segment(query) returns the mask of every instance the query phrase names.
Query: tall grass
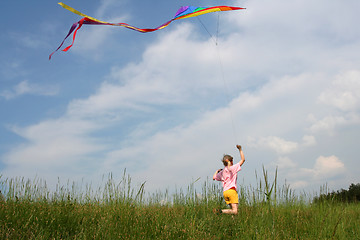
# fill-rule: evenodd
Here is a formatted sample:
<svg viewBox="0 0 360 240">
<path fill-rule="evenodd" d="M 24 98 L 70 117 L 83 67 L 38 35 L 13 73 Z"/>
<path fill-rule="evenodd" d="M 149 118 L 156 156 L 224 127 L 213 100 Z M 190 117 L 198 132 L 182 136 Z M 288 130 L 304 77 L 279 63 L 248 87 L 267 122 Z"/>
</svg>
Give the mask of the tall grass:
<svg viewBox="0 0 360 240">
<path fill-rule="evenodd" d="M 359 227 L 360 217 L 360 204 L 341 204 L 329 201 L 314 204 L 310 202 L 307 195 L 295 195 L 288 185 L 278 186 L 277 181 L 277 170 L 272 180 L 267 172 L 263 167 L 262 177 L 257 179 L 257 186 L 239 186 L 239 214 L 234 216 L 213 214 L 212 208 L 225 207 L 220 185 L 209 180 L 204 181 L 200 190 L 194 186 L 199 184 L 200 179 L 193 180 L 186 189 L 176 189 L 171 193 L 167 190 L 146 194 L 145 190 L 146 182 L 134 187 L 130 177 L 125 171 L 120 181 L 115 181 L 111 173 L 104 177 L 104 185 L 94 189 L 91 185 L 82 183 L 79 185 L 68 182 L 64 185 L 58 184 L 55 190 L 50 190 L 45 181 L 37 178 L 29 180 L 23 178 L 5 179 L 0 176 L 0 187 L 2 194 L 0 201 L 0 239 L 225 239 L 229 238 L 234 239 L 360 239 Z"/>
</svg>

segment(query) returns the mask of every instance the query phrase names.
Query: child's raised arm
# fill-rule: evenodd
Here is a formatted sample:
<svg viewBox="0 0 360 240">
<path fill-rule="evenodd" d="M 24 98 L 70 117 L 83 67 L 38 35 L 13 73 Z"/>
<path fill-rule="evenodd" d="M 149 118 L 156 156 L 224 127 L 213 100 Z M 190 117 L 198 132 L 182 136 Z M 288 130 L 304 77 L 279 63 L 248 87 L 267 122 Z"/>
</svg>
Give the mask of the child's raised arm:
<svg viewBox="0 0 360 240">
<path fill-rule="evenodd" d="M 242 166 L 245 161 L 245 159 L 242 149 L 241 145 L 236 145 L 237 149 L 238 148 L 241 158 L 240 162 L 240 166 Z"/>
</svg>

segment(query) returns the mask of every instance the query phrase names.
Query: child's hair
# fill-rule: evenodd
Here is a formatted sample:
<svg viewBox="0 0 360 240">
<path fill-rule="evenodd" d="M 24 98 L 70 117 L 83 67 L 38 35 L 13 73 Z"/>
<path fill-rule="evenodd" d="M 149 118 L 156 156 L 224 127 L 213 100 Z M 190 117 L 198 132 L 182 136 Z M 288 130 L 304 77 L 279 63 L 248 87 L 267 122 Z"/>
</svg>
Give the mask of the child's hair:
<svg viewBox="0 0 360 240">
<path fill-rule="evenodd" d="M 224 154 L 222 161 L 225 167 L 226 165 L 227 167 L 227 163 L 226 160 L 233 161 L 233 157 L 230 155 Z"/>
</svg>

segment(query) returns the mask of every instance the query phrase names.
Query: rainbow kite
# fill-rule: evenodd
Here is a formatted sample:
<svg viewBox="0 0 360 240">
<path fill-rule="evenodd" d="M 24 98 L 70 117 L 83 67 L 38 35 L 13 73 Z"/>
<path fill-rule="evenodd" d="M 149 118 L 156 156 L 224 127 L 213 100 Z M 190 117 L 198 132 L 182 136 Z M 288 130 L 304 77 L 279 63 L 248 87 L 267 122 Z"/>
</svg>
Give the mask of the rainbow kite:
<svg viewBox="0 0 360 240">
<path fill-rule="evenodd" d="M 75 39 L 77 31 L 81 28 L 83 24 L 100 25 L 122 26 L 139 32 L 146 33 L 151 32 L 162 29 L 166 27 L 173 21 L 197 16 L 208 13 L 220 11 L 227 11 L 244 9 L 246 8 L 223 6 L 217 6 L 205 8 L 201 7 L 185 6 L 181 7 L 176 13 L 173 19 L 163 24 L 156 28 L 147 28 L 143 29 L 132 26 L 126 23 L 112 23 L 101 21 L 92 17 L 86 15 L 61 2 L 57 3 L 64 8 L 74 13 L 84 17 L 79 21 L 73 24 L 68 33 L 58 48 L 54 52 L 49 55 L 49 61 L 53 54 L 61 48 L 67 38 L 74 32 L 72 44 L 62 50 L 66 52 L 73 46 Z"/>
</svg>

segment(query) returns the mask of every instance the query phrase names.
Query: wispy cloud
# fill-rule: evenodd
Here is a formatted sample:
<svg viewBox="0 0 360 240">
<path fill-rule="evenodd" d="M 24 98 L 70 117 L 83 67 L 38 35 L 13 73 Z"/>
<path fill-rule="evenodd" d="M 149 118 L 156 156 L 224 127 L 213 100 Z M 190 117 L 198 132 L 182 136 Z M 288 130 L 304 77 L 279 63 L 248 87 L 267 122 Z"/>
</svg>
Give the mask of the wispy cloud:
<svg viewBox="0 0 360 240">
<path fill-rule="evenodd" d="M 322 116 L 317 116 L 317 114 L 311 115 L 312 124 L 310 128 L 312 132 L 327 132 L 331 134 L 337 126 L 341 126 L 356 125 L 360 123 L 360 72 L 356 70 L 351 70 L 342 73 L 334 77 L 328 87 L 323 90 L 318 97 L 318 102 L 326 109 Z"/>
<path fill-rule="evenodd" d="M 0 92 L 0 96 L 6 99 L 6 100 L 10 100 L 17 97 L 24 95 L 33 95 L 52 96 L 57 95 L 59 91 L 59 87 L 51 85 L 45 86 L 34 83 L 30 83 L 28 80 L 24 80 L 16 85 L 11 89 Z"/>
<path fill-rule="evenodd" d="M 337 156 L 331 155 L 333 156 L 320 156 L 316 158 L 312 167 L 308 168 L 301 167 L 301 165 L 293 161 L 289 158 L 279 158 L 276 164 L 280 171 L 290 184 L 292 188 L 296 188 L 298 189 L 305 188 L 311 185 L 321 186 L 323 184 L 327 183 L 335 186 L 334 181 L 337 181 L 338 179 L 344 178 L 347 172 L 345 165 Z"/>
<path fill-rule="evenodd" d="M 360 71 L 352 70 L 353 71 L 348 71 L 338 75 L 332 82 L 331 86 L 321 93 L 319 97 L 319 101 L 323 104 L 327 105 L 332 106 L 342 111 L 347 112 L 358 112 L 360 109 Z"/>
<path fill-rule="evenodd" d="M 267 137 L 263 137 L 258 140 L 257 143 L 253 144 L 258 148 L 268 148 L 278 153 L 279 154 L 286 154 L 291 153 L 297 150 L 298 148 L 298 143 L 290 141 L 287 141 L 278 137 L 274 136 L 271 136 Z"/>
</svg>

